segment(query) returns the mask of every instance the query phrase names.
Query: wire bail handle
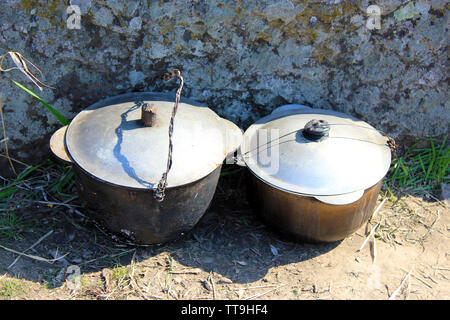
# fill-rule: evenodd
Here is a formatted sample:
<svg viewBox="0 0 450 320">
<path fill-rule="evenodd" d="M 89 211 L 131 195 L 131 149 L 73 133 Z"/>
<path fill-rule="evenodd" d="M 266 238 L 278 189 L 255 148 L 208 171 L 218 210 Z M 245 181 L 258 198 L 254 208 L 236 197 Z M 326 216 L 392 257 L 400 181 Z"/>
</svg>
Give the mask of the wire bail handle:
<svg viewBox="0 0 450 320">
<path fill-rule="evenodd" d="M 179 102 L 181 95 L 181 91 L 184 84 L 184 80 L 179 69 L 173 69 L 171 73 L 166 73 L 162 76 L 162 80 L 169 80 L 176 77 L 180 80 L 180 85 L 176 93 L 176 98 L 175 103 L 173 108 L 168 131 L 169 137 L 169 141 L 168 156 L 166 170 L 163 174 L 154 192 L 154 197 L 158 202 L 162 202 L 165 197 L 165 191 L 167 184 L 167 177 L 172 165 L 173 144 L 172 139 L 174 127 L 174 120 L 178 107 Z"/>
</svg>

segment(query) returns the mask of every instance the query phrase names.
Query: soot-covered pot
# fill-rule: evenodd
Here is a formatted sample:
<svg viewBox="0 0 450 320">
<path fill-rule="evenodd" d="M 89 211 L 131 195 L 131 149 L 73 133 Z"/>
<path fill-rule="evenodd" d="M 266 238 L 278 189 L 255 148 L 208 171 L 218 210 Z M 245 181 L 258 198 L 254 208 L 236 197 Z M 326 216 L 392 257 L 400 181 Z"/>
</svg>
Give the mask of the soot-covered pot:
<svg viewBox="0 0 450 320">
<path fill-rule="evenodd" d="M 242 131 L 229 121 L 221 118 L 210 109 L 192 100 L 181 99 L 177 109 L 176 117 L 173 118 L 174 97 L 164 94 L 142 92 L 120 95 L 102 100 L 81 111 L 68 126 L 60 129 L 52 136 L 50 143 L 52 151 L 60 158 L 72 164 L 79 195 L 82 202 L 91 218 L 114 234 L 119 235 L 134 243 L 141 244 L 150 244 L 161 243 L 173 240 L 193 228 L 207 209 L 213 197 L 219 177 L 222 164 L 228 153 L 236 151 L 242 137 Z M 155 194 L 164 172 L 166 176 L 163 196 Z M 169 142 L 168 129 L 172 118 L 173 122 L 172 138 Z M 168 149 L 172 160 L 168 161 Z M 167 175 L 168 162 L 171 170 Z"/>
<path fill-rule="evenodd" d="M 354 232 L 367 222 L 372 214 L 383 179 L 389 168 L 391 160 L 390 140 L 367 123 L 345 114 L 328 110 L 316 109 L 300 105 L 286 105 L 276 109 L 269 115 L 257 121 L 246 130 L 240 150 L 240 163 L 250 170 L 250 196 L 257 212 L 269 226 L 289 237 L 309 242 L 330 242 L 340 240 Z"/>
</svg>

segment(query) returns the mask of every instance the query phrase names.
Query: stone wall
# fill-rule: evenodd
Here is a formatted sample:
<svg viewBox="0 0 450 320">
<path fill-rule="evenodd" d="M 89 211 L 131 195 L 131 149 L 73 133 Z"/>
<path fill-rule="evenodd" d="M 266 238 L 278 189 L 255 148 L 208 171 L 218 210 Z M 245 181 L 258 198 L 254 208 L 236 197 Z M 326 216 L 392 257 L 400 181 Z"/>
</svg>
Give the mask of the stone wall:
<svg viewBox="0 0 450 320">
<path fill-rule="evenodd" d="M 70 119 L 82 109 L 101 98 L 131 91 L 176 91 L 176 81 L 164 83 L 156 77 L 176 66 L 182 70 L 185 81 L 183 95 L 205 103 L 218 113 L 245 128 L 255 120 L 282 104 L 295 103 L 340 111 L 357 116 L 402 142 L 428 136 L 441 136 L 449 132 L 450 108 L 448 96 L 448 4 L 444 1 L 380 1 L 210 0 L 163 1 L 75 0 L 68 1 L 0 0 L 0 54 L 16 50 L 42 69 L 45 82 L 56 88 L 40 91 L 18 72 L 0 75 L 1 91 L 6 102 L 4 112 L 11 153 L 21 159 L 38 158 L 48 153 L 48 137 L 60 124 L 35 100 L 12 84 L 8 78 L 13 78 L 33 89 Z M 367 7 L 376 4 L 382 13 L 377 17 L 367 13 Z M 68 5 L 78 5 L 80 9 L 79 24 L 73 11 L 67 13 Z"/>
</svg>

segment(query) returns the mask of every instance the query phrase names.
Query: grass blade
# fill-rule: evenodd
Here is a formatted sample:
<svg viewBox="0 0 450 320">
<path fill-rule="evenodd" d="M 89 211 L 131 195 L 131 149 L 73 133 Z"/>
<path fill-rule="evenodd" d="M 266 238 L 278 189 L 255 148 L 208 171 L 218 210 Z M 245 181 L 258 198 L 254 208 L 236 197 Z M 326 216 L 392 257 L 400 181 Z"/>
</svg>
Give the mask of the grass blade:
<svg viewBox="0 0 450 320">
<path fill-rule="evenodd" d="M 41 164 L 39 164 L 35 166 L 29 168 L 23 172 L 16 178 L 12 182 L 7 184 L 6 186 L 0 187 L 0 198 L 6 197 L 5 196 L 5 194 L 8 195 L 8 191 L 6 191 L 10 189 L 14 186 L 17 185 L 17 184 L 31 173 L 43 165 Z M 14 187 L 15 191 L 13 192 L 17 191 Z M 14 192 L 9 193 L 10 194 Z"/>
<path fill-rule="evenodd" d="M 2 199 L 7 197 L 12 194 L 13 194 L 18 190 L 15 188 L 9 188 L 5 190 L 0 192 L 0 200 L 2 200 Z"/>
<path fill-rule="evenodd" d="M 71 122 L 66 118 L 53 107 L 33 92 L 21 84 L 13 80 L 11 80 L 13 83 L 26 92 L 40 101 L 59 121 L 63 126 L 67 125 Z"/>
<path fill-rule="evenodd" d="M 432 158 L 427 170 L 427 172 L 425 176 L 425 180 L 426 179 L 428 178 L 433 167 L 434 163 L 436 159 L 436 154 L 433 141 L 432 143 L 431 141 Z"/>
<path fill-rule="evenodd" d="M 436 139 L 432 138 L 422 139 L 415 143 L 400 157 L 394 158 L 386 180 L 390 188 L 397 187 L 406 189 L 415 193 L 424 191 L 433 193 L 438 191 L 442 182 L 446 183 L 449 181 L 450 149 L 448 146 L 447 134 L 443 139 Z M 392 190 L 388 189 L 390 194 Z M 427 146 L 421 147 L 425 144 Z"/>
<path fill-rule="evenodd" d="M 39 164 L 34 166 L 30 168 L 29 168 L 19 175 L 14 181 L 14 182 L 18 182 L 23 179 L 27 176 L 32 172 L 42 166 L 42 164 Z"/>
</svg>

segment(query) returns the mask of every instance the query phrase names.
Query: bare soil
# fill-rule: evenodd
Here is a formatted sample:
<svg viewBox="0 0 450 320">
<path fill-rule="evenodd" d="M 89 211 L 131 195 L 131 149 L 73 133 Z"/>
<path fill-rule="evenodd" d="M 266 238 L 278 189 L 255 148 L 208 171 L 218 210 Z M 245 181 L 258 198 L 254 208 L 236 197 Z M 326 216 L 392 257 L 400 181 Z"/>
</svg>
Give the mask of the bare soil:
<svg viewBox="0 0 450 320">
<path fill-rule="evenodd" d="M 15 211 L 28 224 L 18 231 L 16 238 L 0 237 L 0 299 L 162 299 L 166 300 L 185 299 L 277 299 L 281 300 L 294 299 L 304 300 L 315 299 L 377 299 L 445 300 L 450 298 L 450 214 L 445 202 L 404 194 L 395 201 L 389 199 L 367 225 L 342 241 L 324 244 L 299 243 L 286 239 L 263 224 L 247 203 L 242 181 L 244 175 L 239 172 L 221 179 L 212 205 L 195 228 L 181 239 L 164 245 L 143 247 L 128 246 L 114 241 L 86 218 L 74 211 L 84 212 L 75 201 L 69 206 L 44 204 Z M 375 227 L 374 237 L 370 237 L 363 248 L 359 250 L 367 237 L 367 232 Z M 9 267 L 19 255 L 11 250 L 28 254 Z M 26 250 L 49 232 L 47 236 L 31 249 Z M 38 257 L 47 259 L 51 262 L 40 261 Z M 378 203 L 385 197 L 381 193 Z"/>
</svg>

